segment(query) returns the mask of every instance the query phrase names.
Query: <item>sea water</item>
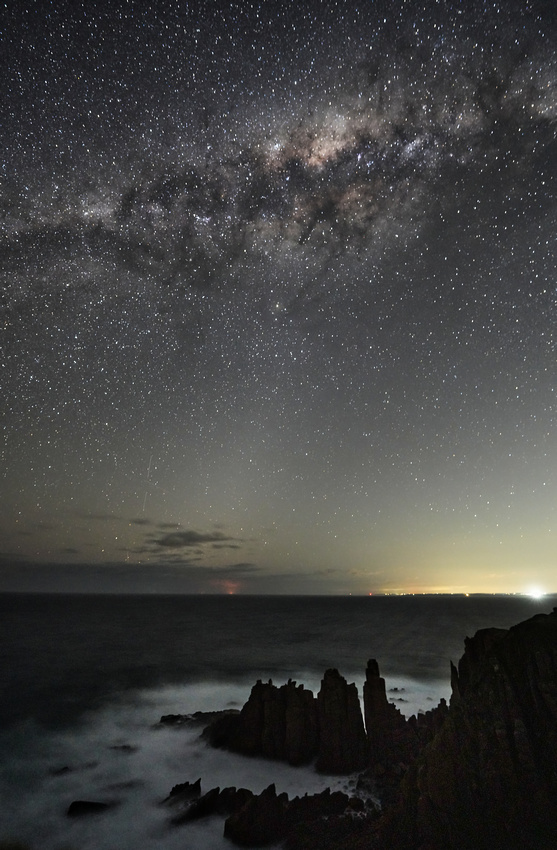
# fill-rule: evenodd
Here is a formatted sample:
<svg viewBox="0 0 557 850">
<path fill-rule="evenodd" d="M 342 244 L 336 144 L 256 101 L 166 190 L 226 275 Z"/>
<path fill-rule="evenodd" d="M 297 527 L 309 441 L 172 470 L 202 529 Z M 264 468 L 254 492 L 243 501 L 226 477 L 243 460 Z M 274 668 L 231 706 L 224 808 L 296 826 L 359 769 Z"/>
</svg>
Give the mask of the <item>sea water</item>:
<svg viewBox="0 0 557 850">
<path fill-rule="evenodd" d="M 324 670 L 334 666 L 362 692 L 367 658 L 377 658 L 391 699 L 406 716 L 428 710 L 450 695 L 450 660 L 459 661 L 465 637 L 486 626 L 508 627 L 541 611 L 550 612 L 556 600 L 504 596 L 305 597 L 78 596 L 0 594 L 0 841 L 13 837 L 38 850 L 168 848 L 222 850 L 232 846 L 223 836 L 223 818 L 215 816 L 178 827 L 170 825 L 171 811 L 160 804 L 175 784 L 202 778 L 202 790 L 233 785 L 259 792 L 271 782 L 291 796 L 328 788 L 351 791 L 356 777 L 324 777 L 311 770 L 240 756 L 206 746 L 198 726 L 161 727 L 160 716 L 242 707 L 257 677 L 280 684 L 292 678 L 317 693 Z M 72 820 L 66 816 L 68 805 L 76 798 L 114 803 L 106 812 Z"/>
</svg>

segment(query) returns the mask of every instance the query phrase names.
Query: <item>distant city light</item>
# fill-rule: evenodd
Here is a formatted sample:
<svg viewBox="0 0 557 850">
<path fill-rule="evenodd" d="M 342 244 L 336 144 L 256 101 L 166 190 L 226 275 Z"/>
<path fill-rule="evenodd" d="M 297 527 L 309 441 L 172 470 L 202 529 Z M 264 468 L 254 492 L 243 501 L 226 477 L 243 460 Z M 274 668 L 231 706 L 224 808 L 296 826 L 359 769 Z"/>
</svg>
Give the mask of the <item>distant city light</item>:
<svg viewBox="0 0 557 850">
<path fill-rule="evenodd" d="M 534 599 L 541 599 L 545 594 L 544 590 L 538 587 L 532 587 L 527 591 L 527 595 Z"/>
</svg>

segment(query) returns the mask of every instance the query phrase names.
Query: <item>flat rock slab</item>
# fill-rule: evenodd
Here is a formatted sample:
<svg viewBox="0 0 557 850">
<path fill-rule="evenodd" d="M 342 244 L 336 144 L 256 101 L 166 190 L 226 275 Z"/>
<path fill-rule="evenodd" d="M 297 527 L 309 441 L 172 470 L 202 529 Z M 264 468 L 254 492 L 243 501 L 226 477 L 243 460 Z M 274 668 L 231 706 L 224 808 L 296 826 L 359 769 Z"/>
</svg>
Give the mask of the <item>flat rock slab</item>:
<svg viewBox="0 0 557 850">
<path fill-rule="evenodd" d="M 113 802 L 89 801 L 85 800 L 74 800 L 70 805 L 67 811 L 67 817 L 79 817 L 101 813 L 115 807 L 118 803 Z"/>
</svg>

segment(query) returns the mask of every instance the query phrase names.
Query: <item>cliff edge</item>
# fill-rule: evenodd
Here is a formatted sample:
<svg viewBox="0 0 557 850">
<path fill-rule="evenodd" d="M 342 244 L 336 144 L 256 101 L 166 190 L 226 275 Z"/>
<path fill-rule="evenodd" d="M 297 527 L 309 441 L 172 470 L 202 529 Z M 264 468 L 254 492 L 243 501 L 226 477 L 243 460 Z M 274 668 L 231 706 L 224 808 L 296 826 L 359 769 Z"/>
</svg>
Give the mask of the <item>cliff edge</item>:
<svg viewBox="0 0 557 850">
<path fill-rule="evenodd" d="M 548 850 L 557 846 L 557 608 L 550 615 L 540 614 L 507 630 L 486 628 L 465 641 L 465 651 L 456 669 L 452 667 L 452 694 L 449 711 L 440 729 L 410 768 L 402 783 L 398 801 L 385 816 L 380 830 L 381 845 L 392 850 L 522 850 Z"/>
</svg>

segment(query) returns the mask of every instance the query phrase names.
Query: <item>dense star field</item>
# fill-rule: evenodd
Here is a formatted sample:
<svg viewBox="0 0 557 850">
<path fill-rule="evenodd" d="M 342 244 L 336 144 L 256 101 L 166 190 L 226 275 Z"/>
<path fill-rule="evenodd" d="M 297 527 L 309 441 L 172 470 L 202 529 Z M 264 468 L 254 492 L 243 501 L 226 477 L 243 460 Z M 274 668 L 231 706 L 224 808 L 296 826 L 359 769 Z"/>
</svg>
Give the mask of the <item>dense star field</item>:
<svg viewBox="0 0 557 850">
<path fill-rule="evenodd" d="M 557 488 L 555 415 L 557 26 L 552 2 L 249 2 L 77 3 L 11 4 L 3 10 L 1 122 L 2 446 L 0 587 L 19 588 L 345 593 L 399 591 L 526 592 L 534 585 L 554 591 Z"/>
</svg>

